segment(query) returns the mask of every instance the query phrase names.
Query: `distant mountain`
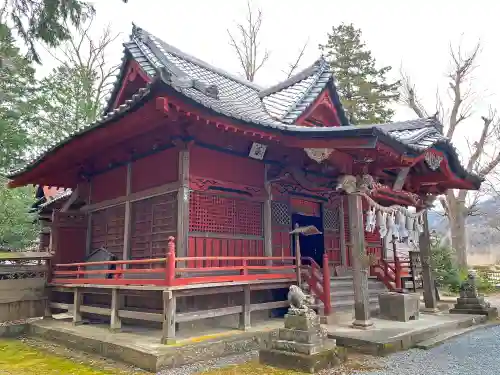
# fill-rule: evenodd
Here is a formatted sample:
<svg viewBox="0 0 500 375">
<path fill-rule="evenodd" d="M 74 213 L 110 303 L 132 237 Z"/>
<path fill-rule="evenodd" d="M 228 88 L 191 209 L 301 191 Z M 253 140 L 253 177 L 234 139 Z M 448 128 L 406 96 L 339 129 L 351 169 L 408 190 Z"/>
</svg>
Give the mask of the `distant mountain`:
<svg viewBox="0 0 500 375">
<path fill-rule="evenodd" d="M 492 198 L 479 203 L 477 207 L 479 214 L 475 216 L 471 216 L 467 218 L 467 226 L 469 246 L 470 253 L 496 252 L 500 253 L 500 232 L 491 226 L 491 222 L 498 217 L 500 222 L 500 198 Z M 430 228 L 443 235 L 448 235 L 448 219 L 440 213 L 436 211 L 429 211 L 428 218 Z"/>
</svg>

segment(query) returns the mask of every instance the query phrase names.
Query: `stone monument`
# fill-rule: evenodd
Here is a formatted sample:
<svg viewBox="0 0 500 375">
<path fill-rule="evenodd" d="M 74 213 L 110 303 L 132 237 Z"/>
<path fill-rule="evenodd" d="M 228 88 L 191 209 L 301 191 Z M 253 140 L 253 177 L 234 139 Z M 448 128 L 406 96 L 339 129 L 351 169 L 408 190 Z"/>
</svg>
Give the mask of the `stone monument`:
<svg viewBox="0 0 500 375">
<path fill-rule="evenodd" d="M 412 320 L 419 320 L 420 302 L 420 294 L 416 293 L 407 293 L 387 292 L 379 294 L 380 318 L 390 320 L 405 322 Z"/>
<path fill-rule="evenodd" d="M 259 359 L 260 363 L 286 369 L 298 370 L 309 373 L 314 373 L 320 370 L 333 367 L 345 360 L 345 350 L 336 348 L 333 340 L 328 340 L 326 331 L 320 326 L 320 319 L 313 310 L 306 305 L 307 298 L 300 288 L 292 284 L 289 291 L 288 298 L 290 305 L 288 312 L 285 316 L 284 328 L 279 329 L 277 339 L 273 340 L 269 349 L 263 349 L 259 351 Z"/>
<path fill-rule="evenodd" d="M 460 297 L 457 298 L 457 302 L 454 307 L 450 311 L 450 313 L 461 314 L 465 314 L 484 315 L 491 319 L 498 317 L 498 313 L 497 308 L 491 307 L 489 303 L 484 300 L 484 297 L 479 295 L 476 284 L 475 275 L 471 272 L 469 272 L 467 280 L 463 282 L 460 288 Z"/>
</svg>

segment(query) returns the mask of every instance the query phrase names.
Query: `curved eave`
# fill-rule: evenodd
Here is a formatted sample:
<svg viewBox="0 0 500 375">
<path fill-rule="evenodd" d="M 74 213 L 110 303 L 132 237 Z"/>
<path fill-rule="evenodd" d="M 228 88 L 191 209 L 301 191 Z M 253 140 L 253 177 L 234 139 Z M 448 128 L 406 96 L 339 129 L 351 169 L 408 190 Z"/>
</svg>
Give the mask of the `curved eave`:
<svg viewBox="0 0 500 375">
<path fill-rule="evenodd" d="M 94 131 L 119 120 L 127 114 L 135 111 L 148 101 L 152 94 L 154 83 L 157 81 L 155 81 L 141 89 L 130 99 L 113 111 L 104 116 L 90 125 L 83 128 L 70 136 L 70 137 L 56 143 L 46 151 L 23 168 L 10 173 L 6 176 L 13 181 L 9 181 L 9 188 L 18 187 L 24 185 L 16 183 L 16 180 L 24 174 L 34 169 L 48 159 L 50 156 L 77 139 L 81 138 Z"/>
<path fill-rule="evenodd" d="M 23 182 L 17 182 L 19 177 L 43 163 L 49 156 L 76 139 L 83 137 L 95 130 L 117 121 L 128 113 L 140 108 L 152 95 L 154 85 L 155 91 L 167 94 L 170 100 L 181 108 L 186 108 L 190 111 L 197 111 L 210 117 L 212 121 L 232 124 L 238 127 L 257 130 L 275 136 L 304 141 L 323 140 L 347 138 L 370 138 L 388 145 L 403 155 L 408 155 L 412 157 L 417 157 L 424 154 L 429 148 L 422 150 L 417 150 L 409 145 L 395 139 L 375 125 L 358 127 L 350 125 L 338 127 L 324 128 L 314 128 L 305 126 L 287 125 L 282 124 L 273 126 L 255 123 L 225 115 L 196 101 L 195 99 L 183 94 L 167 83 L 159 79 L 155 80 L 142 89 L 140 94 L 135 94 L 134 99 L 130 100 L 98 121 L 74 134 L 69 138 L 56 144 L 24 168 L 8 175 L 11 180 L 9 187 L 23 186 Z M 456 150 L 447 142 L 438 142 L 430 147 L 442 152 L 453 173 L 460 179 L 468 181 L 473 188 L 479 189 L 482 179 L 466 171 L 460 163 Z"/>
<path fill-rule="evenodd" d="M 456 150 L 448 140 L 439 141 L 425 149 L 417 149 L 396 140 L 389 135 L 377 128 L 376 128 L 376 134 L 380 141 L 394 148 L 395 150 L 414 158 L 424 155 L 428 151 L 434 149 L 443 155 L 448 166 L 457 179 L 467 182 L 470 186 L 472 190 L 478 190 L 485 179 L 467 171 L 466 170 L 461 163 L 459 156 Z"/>
</svg>

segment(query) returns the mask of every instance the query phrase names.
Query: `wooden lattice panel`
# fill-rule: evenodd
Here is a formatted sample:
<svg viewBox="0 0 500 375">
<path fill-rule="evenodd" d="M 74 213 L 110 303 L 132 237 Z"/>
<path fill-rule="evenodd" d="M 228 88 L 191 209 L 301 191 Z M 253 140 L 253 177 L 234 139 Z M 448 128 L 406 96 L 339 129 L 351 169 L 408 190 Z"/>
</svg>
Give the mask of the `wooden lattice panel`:
<svg viewBox="0 0 500 375">
<path fill-rule="evenodd" d="M 176 193 L 170 193 L 138 201 L 132 203 L 131 254 L 132 259 L 156 258 L 165 256 L 167 251 L 168 236 L 176 236 L 177 224 L 177 204 Z"/>
<path fill-rule="evenodd" d="M 323 212 L 323 222 L 324 230 L 326 231 L 339 232 L 340 228 L 340 219 L 339 210 L 337 209 L 333 209 L 325 208 Z"/>
<path fill-rule="evenodd" d="M 273 225 L 285 226 L 291 228 L 291 217 L 288 206 L 286 203 L 272 201 L 272 221 Z"/>
<path fill-rule="evenodd" d="M 124 233 L 125 211 L 125 205 L 120 205 L 93 212 L 91 213 L 91 250 L 94 250 L 103 247 L 120 259 L 123 257 Z"/>
<path fill-rule="evenodd" d="M 190 219 L 189 232 L 217 233 L 235 235 L 243 235 L 262 236 L 262 230 L 263 206 L 261 202 L 258 202 L 235 198 L 226 197 L 194 191 L 190 195 L 189 209 Z"/>
</svg>

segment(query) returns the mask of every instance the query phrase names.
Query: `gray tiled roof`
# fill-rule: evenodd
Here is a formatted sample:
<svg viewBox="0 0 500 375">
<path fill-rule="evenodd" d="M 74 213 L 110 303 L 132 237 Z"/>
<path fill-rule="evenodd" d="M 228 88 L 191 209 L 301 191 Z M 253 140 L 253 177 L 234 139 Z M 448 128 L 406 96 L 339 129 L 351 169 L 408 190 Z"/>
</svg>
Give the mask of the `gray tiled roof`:
<svg viewBox="0 0 500 375">
<path fill-rule="evenodd" d="M 316 99 L 333 77 L 333 73 L 329 67 L 329 63 L 322 57 L 312 65 L 312 66 L 292 77 L 286 81 L 268 89 L 261 91 L 260 95 L 267 111 L 274 118 L 287 124 L 293 124 L 300 116 Z"/>
<path fill-rule="evenodd" d="M 404 152 L 422 152 L 435 145 L 442 144 L 450 154 L 454 164 L 465 177 L 467 173 L 460 164 L 458 155 L 448 140 L 441 134 L 442 126 L 436 118 L 421 119 L 386 124 L 355 126 L 349 125 L 345 117 L 337 94 L 333 91 L 333 101 L 344 127 L 316 127 L 293 125 L 296 120 L 318 96 L 333 78 L 327 62 L 321 58 L 308 68 L 282 83 L 265 90 L 252 83 L 211 66 L 171 46 L 143 30 L 134 26 L 130 41 L 124 44 L 126 55 L 134 59 L 152 79 L 152 83 L 141 89 L 122 105 L 110 111 L 94 123 L 84 126 L 74 134 L 63 140 L 56 140 L 39 156 L 17 170 L 10 173 L 9 177 L 17 176 L 43 162 L 48 154 L 62 147 L 75 138 L 104 125 L 139 105 L 146 100 L 154 84 L 165 84 L 205 107 L 230 118 L 242 121 L 251 126 L 260 126 L 293 136 L 317 138 L 336 138 L 373 135 L 384 137 Z M 113 94 L 108 103 L 108 109 L 117 93 L 126 67 L 128 57 L 125 57 Z"/>
<path fill-rule="evenodd" d="M 140 65 L 145 72 L 152 77 L 156 75 L 158 69 L 163 69 L 172 74 L 173 77 L 188 80 L 195 80 L 203 84 L 214 87 L 217 92 L 217 97 L 208 95 L 194 87 L 185 87 L 181 84 L 173 84 L 172 87 L 184 95 L 209 108 L 223 115 L 245 121 L 271 127 L 282 128 L 284 124 L 272 118 L 259 97 L 260 87 L 252 83 L 229 74 L 191 56 L 166 43 L 140 28 L 134 27 L 130 42 L 125 44 L 125 48 Z"/>
<path fill-rule="evenodd" d="M 65 189 L 58 193 L 54 196 L 50 198 L 49 198 L 43 203 L 39 205 L 39 209 L 42 209 L 47 207 L 56 202 L 68 197 L 72 195 L 72 189 Z"/>
<path fill-rule="evenodd" d="M 377 128 L 396 140 L 412 148 L 416 151 L 423 151 L 438 143 L 450 143 L 449 139 L 442 134 L 442 125 L 434 116 L 429 118 L 417 119 L 407 121 L 388 123 L 390 124 L 377 125 Z"/>
</svg>

